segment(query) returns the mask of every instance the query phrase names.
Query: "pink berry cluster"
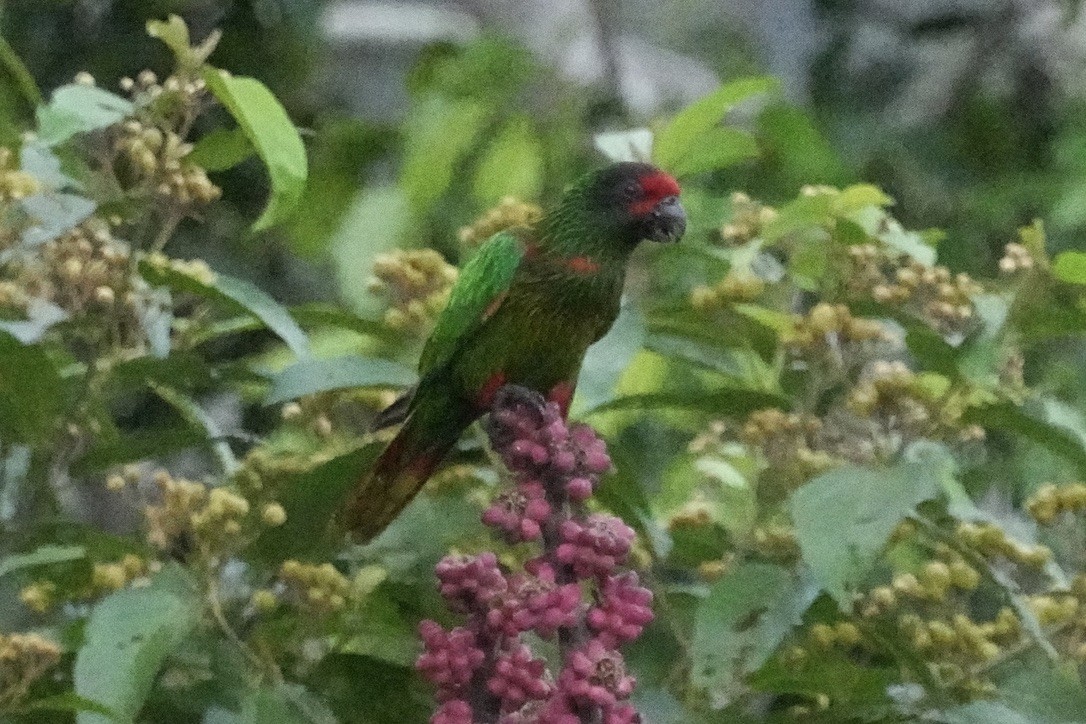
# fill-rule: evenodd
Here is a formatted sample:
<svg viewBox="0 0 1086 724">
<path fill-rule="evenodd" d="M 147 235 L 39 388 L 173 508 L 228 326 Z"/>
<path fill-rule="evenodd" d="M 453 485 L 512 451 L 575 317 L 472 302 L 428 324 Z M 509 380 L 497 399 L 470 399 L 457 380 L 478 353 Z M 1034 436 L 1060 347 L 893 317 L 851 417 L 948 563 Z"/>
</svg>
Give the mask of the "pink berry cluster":
<svg viewBox="0 0 1086 724">
<path fill-rule="evenodd" d="M 509 543 L 532 542 L 540 552 L 519 570 L 505 570 L 491 551 L 474 556 L 448 555 L 436 567 L 440 593 L 452 611 L 467 616 L 464 625 L 447 630 L 434 621 L 422 621 L 419 631 L 425 647 L 415 666 L 435 687 L 440 705 L 431 718 L 432 724 L 633 724 L 641 718 L 628 700 L 635 684 L 617 647 L 638 637 L 652 619 L 652 593 L 641 585 L 636 572 L 619 570 L 627 558 L 636 533 L 617 517 L 585 511 L 584 505 L 611 464 L 605 445 L 588 425 L 568 425 L 557 405 L 524 388 L 508 385 L 497 393 L 487 426 L 490 442 L 514 477 L 514 487 L 499 494 L 483 515 L 483 522 Z M 527 633 L 558 641 L 557 675 L 549 661 L 535 656 L 522 636 Z"/>
</svg>

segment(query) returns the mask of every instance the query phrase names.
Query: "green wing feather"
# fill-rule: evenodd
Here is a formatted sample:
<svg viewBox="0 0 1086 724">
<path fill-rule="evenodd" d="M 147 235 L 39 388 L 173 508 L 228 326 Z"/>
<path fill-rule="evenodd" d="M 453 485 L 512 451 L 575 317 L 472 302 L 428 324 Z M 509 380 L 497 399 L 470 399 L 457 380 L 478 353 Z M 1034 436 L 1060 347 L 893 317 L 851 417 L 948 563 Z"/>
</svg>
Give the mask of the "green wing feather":
<svg viewBox="0 0 1086 724">
<path fill-rule="evenodd" d="M 504 294 L 508 291 L 524 255 L 525 243 L 514 231 L 502 231 L 490 238 L 461 270 L 460 276 L 451 293 L 448 305 L 441 314 L 421 354 L 419 366 L 420 379 L 444 367 L 460 348 L 462 341 L 470 337 L 500 305 Z"/>
</svg>

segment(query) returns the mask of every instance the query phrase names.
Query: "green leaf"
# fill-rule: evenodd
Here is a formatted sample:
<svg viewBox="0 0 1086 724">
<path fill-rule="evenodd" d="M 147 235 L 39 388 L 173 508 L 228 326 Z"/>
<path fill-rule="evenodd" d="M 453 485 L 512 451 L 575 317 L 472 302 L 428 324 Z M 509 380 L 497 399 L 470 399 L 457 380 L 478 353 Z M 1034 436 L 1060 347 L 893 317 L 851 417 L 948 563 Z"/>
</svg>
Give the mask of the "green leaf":
<svg viewBox="0 0 1086 724">
<path fill-rule="evenodd" d="M 303 715 L 291 700 L 288 688 L 293 685 L 282 685 L 276 688 L 263 687 L 252 691 L 244 700 L 240 717 L 237 720 L 239 724 L 263 724 L 269 722 L 288 724 L 314 724 L 315 720 Z"/>
<path fill-rule="evenodd" d="M 853 184 L 841 190 L 834 200 L 834 209 L 836 213 L 845 216 L 869 207 L 875 207 L 880 208 L 889 206 L 894 203 L 893 199 L 876 186 L 871 184 Z"/>
<path fill-rule="evenodd" d="M 675 176 L 682 177 L 723 169 L 740 162 L 757 157 L 759 153 L 759 147 L 753 136 L 746 131 L 725 127 L 716 127 L 710 129 L 699 137 L 696 146 L 696 150 L 686 154 L 669 169 Z"/>
<path fill-rule="evenodd" d="M 90 712 L 96 713 L 103 716 L 112 721 L 117 719 L 116 713 L 110 708 L 70 691 L 36 700 L 27 704 L 25 708 L 30 711 Z"/>
<path fill-rule="evenodd" d="M 56 192 L 49 192 L 34 195 L 21 200 L 20 205 L 24 212 L 35 222 L 21 233 L 21 241 L 25 247 L 34 247 L 52 240 L 73 229 L 89 217 L 96 210 L 96 203 L 79 195 Z"/>
<path fill-rule="evenodd" d="M 201 607 L 187 575 L 174 566 L 155 575 L 149 587 L 125 589 L 111 594 L 95 606 L 87 622 L 83 643 L 76 656 L 73 674 L 75 692 L 80 696 L 110 708 L 120 721 L 132 721 L 139 712 L 164 661 L 196 625 Z M 96 712 L 80 712 L 77 717 L 78 724 L 105 724 L 114 721 Z"/>
<path fill-rule="evenodd" d="M 343 653 L 360 654 L 396 665 L 408 667 L 413 664 L 418 654 L 418 643 L 415 626 L 404 617 L 399 608 L 382 588 L 366 597 L 357 625 L 352 627 L 353 636 L 337 650 Z"/>
<path fill-rule="evenodd" d="M 203 430 L 206 434 L 206 439 L 211 445 L 225 474 L 230 475 L 236 471 L 239 465 L 228 442 L 222 439 L 223 436 L 214 418 L 203 410 L 197 402 L 187 395 L 165 385 L 149 381 L 149 385 L 158 396 L 175 408 L 184 420 L 192 426 Z"/>
<path fill-rule="evenodd" d="M 1066 251 L 1059 254 L 1053 261 L 1052 270 L 1054 276 L 1063 281 L 1076 284 L 1086 284 L 1086 252 L 1072 251 Z"/>
<path fill-rule="evenodd" d="M 758 505 L 755 489 L 744 474 L 729 460 L 722 457 L 706 455 L 698 458 L 694 461 L 694 466 L 699 475 L 715 484 L 711 491 L 704 494 L 713 504 L 713 519 L 732 535 L 746 536 L 757 521 Z"/>
<path fill-rule="evenodd" d="M 432 689 L 428 689 L 417 674 L 405 667 L 392 665 L 366 656 L 336 653 L 324 657 L 311 670 L 307 682 L 312 689 L 322 691 L 322 697 L 334 711 L 341 722 L 353 722 L 369 724 L 401 724 L 427 721 L 434 709 Z"/>
<path fill-rule="evenodd" d="M 217 129 L 205 135 L 198 140 L 187 158 L 189 162 L 212 172 L 230 169 L 252 156 L 257 151 L 246 133 L 240 127 L 231 129 Z"/>
<path fill-rule="evenodd" d="M 346 495 L 368 471 L 384 446 L 379 443 L 372 443 L 357 450 L 333 458 L 282 482 L 280 502 L 288 515 L 283 525 L 265 531 L 252 546 L 253 553 L 265 561 L 276 563 L 291 557 L 305 556 L 324 546 L 339 542 L 339 537 L 331 533 L 331 523 L 345 500 Z"/>
<path fill-rule="evenodd" d="M 582 409 L 597 407 L 612 398 L 617 382 L 637 352 L 642 348 L 645 336 L 645 322 L 637 307 L 629 304 L 623 304 L 616 320 L 609 331 L 596 343 L 591 346 L 584 358 L 578 378 L 577 392 L 574 401 L 573 410 L 576 415 L 580 415 Z"/>
<path fill-rule="evenodd" d="M 759 94 L 775 91 L 779 86 L 779 80 L 766 76 L 736 80 L 703 97 L 678 113 L 671 122 L 656 134 L 653 151 L 653 158 L 660 167 L 667 169 L 674 169 L 684 162 L 686 156 L 696 154 L 699 150 L 697 140 L 717 125 L 728 111 L 739 103 Z"/>
<path fill-rule="evenodd" d="M 270 199 L 260 218 L 254 223 L 253 230 L 260 231 L 285 221 L 296 207 L 304 192 L 308 171 L 308 165 L 305 148 L 300 136 L 283 107 L 271 92 L 257 79 L 246 77 L 234 77 L 221 70 L 208 68 L 203 75 L 208 87 L 236 120 L 267 167 L 272 187 Z"/>
<path fill-rule="evenodd" d="M 134 108 L 131 102 L 121 97 L 96 87 L 77 84 L 61 86 L 53 93 L 50 103 L 39 107 L 37 112 L 38 128 L 38 140 L 49 146 L 55 146 L 78 134 L 98 130 L 119 122 L 132 113 Z"/>
<path fill-rule="evenodd" d="M 14 85 L 22 96 L 28 110 L 32 111 L 44 103 L 44 99 L 31 73 L 22 60 L 15 52 L 6 39 L 0 37 L 0 66 L 11 79 Z"/>
<path fill-rule="evenodd" d="M 825 239 L 818 235 L 800 237 L 794 247 L 794 252 L 788 257 L 788 270 L 795 284 L 804 290 L 814 292 L 818 291 L 829 267 L 830 254 L 832 250 L 832 245 L 827 243 Z"/>
<path fill-rule="evenodd" d="M 981 425 L 986 428 L 1005 431 L 1032 441 L 1072 463 L 1078 470 L 1080 475 L 1086 476 L 1086 441 L 1071 428 L 1055 423 L 1041 400 L 1026 406 L 1020 406 L 1010 402 L 999 402 L 969 409 L 963 416 L 963 423 Z"/>
<path fill-rule="evenodd" d="M 473 147 L 491 113 L 487 107 L 474 101 L 462 100 L 453 101 L 443 97 L 434 97 L 427 100 L 409 117 L 405 127 L 406 145 L 400 181 L 402 190 L 416 211 L 423 212 L 449 188 L 458 165 Z"/>
<path fill-rule="evenodd" d="M 184 20 L 178 16 L 171 14 L 166 22 L 153 20 L 147 22 L 146 31 L 149 36 L 159 39 L 173 52 L 180 67 L 190 70 L 196 70 L 204 63 L 214 50 L 221 37 L 221 32 L 217 30 L 211 32 L 199 46 L 191 47 L 190 33 Z"/>
<path fill-rule="evenodd" d="M 833 220 L 833 194 L 815 194 L 810 196 L 802 195 L 778 209 L 778 215 L 764 226 L 761 238 L 767 246 L 800 230 L 819 229 Z"/>
<path fill-rule="evenodd" d="M 215 272 L 211 279 L 199 278 L 170 266 L 141 262 L 140 269 L 144 277 L 154 285 L 166 285 L 178 290 L 193 293 L 203 297 L 230 302 L 237 309 L 249 312 L 262 321 L 266 327 L 280 337 L 300 359 L 310 357 L 310 347 L 308 338 L 286 309 L 265 292 L 250 281 Z"/>
<path fill-rule="evenodd" d="M 978 701 L 946 711 L 940 716 L 939 721 L 949 724 L 1041 724 L 1040 722 L 1014 710 L 1005 704 L 997 701 Z"/>
<path fill-rule="evenodd" d="M 76 545 L 44 545 L 29 553 L 10 555 L 0 559 L 0 577 L 22 569 L 29 568 L 82 559 L 86 557 L 86 550 L 84 546 Z"/>
<path fill-rule="evenodd" d="M 50 436 L 57 419 L 66 407 L 68 384 L 60 375 L 52 360 L 40 346 L 22 344 L 6 332 L 0 332 L 0 391 L 0 440 L 33 443 L 42 442 Z"/>
<path fill-rule="evenodd" d="M 31 298 L 28 303 L 26 312 L 28 319 L 24 320 L 0 320 L 0 331 L 6 332 L 23 344 L 32 344 L 39 341 L 46 332 L 55 325 L 68 319 L 69 315 L 66 311 L 51 302 L 36 298 Z"/>
<path fill-rule="evenodd" d="M 757 133 L 769 171 L 776 177 L 781 188 L 796 187 L 803 184 L 839 184 L 853 174 L 842 160 L 834 147 L 820 130 L 811 115 L 803 109 L 783 103 L 776 103 L 764 109 L 756 119 Z"/>
<path fill-rule="evenodd" d="M 801 622 L 804 613 L 816 596 L 817 588 L 780 567 L 761 563 L 744 563 L 718 581 L 697 610 L 691 649 L 693 682 L 709 691 L 714 708 L 722 708 L 743 691 L 743 679 L 766 662 L 792 628 Z"/>
<path fill-rule="evenodd" d="M 433 563 L 447 553 L 450 547 L 463 540 L 466 535 L 477 535 L 479 531 L 479 507 L 461 493 L 434 495 L 424 492 L 416 496 L 387 529 L 359 550 L 359 555 L 366 561 L 376 562 L 388 571 L 390 581 L 428 586 L 433 576 Z M 374 456 L 348 475 L 355 480 L 369 472 L 371 463 L 382 446 L 376 444 Z"/>
<path fill-rule="evenodd" d="M 183 61 L 190 51 L 190 37 L 188 28 L 183 19 L 176 15 L 171 14 L 166 21 L 150 20 L 146 23 L 146 31 L 149 36 L 161 40 L 175 55 L 179 61 Z"/>
<path fill-rule="evenodd" d="M 921 503 L 940 495 L 943 478 L 951 474 L 954 463 L 945 449 L 928 446 L 926 456 L 918 460 L 907 460 L 887 468 L 845 466 L 820 475 L 799 488 L 790 500 L 790 507 L 802 556 L 824 589 L 846 610 L 850 610 L 853 592 L 861 584 L 895 527 Z"/>
<path fill-rule="evenodd" d="M 329 359 L 314 359 L 304 360 L 284 369 L 274 377 L 265 403 L 270 405 L 325 391 L 349 388 L 372 387 L 408 387 L 418 379 L 412 370 L 400 364 L 386 360 L 353 356 Z"/>
<path fill-rule="evenodd" d="M 608 412 L 624 410 L 654 410 L 673 409 L 695 411 L 718 415 L 741 416 L 757 410 L 769 407 L 787 407 L 787 400 L 778 395 L 742 388 L 716 390 L 711 392 L 685 391 L 637 394 L 618 397 L 581 413 L 582 417 Z"/>
<path fill-rule="evenodd" d="M 853 214 L 851 218 L 863 227 L 866 232 L 896 250 L 928 266 L 934 265 L 937 257 L 935 248 L 928 243 L 924 235 L 918 232 L 906 230 L 898 221 L 879 208 L 869 207 Z"/>
<path fill-rule="evenodd" d="M 653 134 L 648 128 L 637 128 L 625 131 L 606 132 L 595 135 L 593 139 L 594 146 L 604 157 L 613 162 L 631 161 L 636 162 L 648 162 L 651 158 L 651 150 L 653 142 Z"/>
<path fill-rule="evenodd" d="M 399 336 L 382 321 L 362 317 L 340 307 L 323 303 L 307 303 L 290 308 L 291 314 L 300 324 L 309 327 L 323 326 L 337 328 L 376 338 L 388 343 L 395 343 Z"/>
<path fill-rule="evenodd" d="M 526 119 L 518 118 L 508 123 L 487 147 L 475 170 L 474 183 L 475 196 L 485 205 L 492 205 L 508 195 L 530 200 L 538 197 L 541 190 L 543 178 L 543 151 L 536 135 Z"/>
<path fill-rule="evenodd" d="M 866 707 L 889 702 L 886 693 L 888 687 L 900 680 L 900 674 L 894 667 L 877 665 L 870 661 L 858 662 L 846 652 L 831 649 L 827 651 L 819 651 L 817 656 L 804 657 L 801 661 L 784 663 L 777 657 L 751 677 L 751 683 L 757 690 L 779 694 L 801 695 L 813 698 L 821 694 L 828 695 L 835 706 Z"/>
<path fill-rule="evenodd" d="M 359 284 L 359 270 L 371 270 L 376 256 L 407 242 L 411 228 L 412 212 L 408 197 L 401 189 L 394 187 L 370 187 L 358 195 L 344 216 L 342 223 L 330 241 L 341 298 L 346 300 L 354 310 L 376 316 L 378 308 L 374 295 L 366 289 L 366 284 Z"/>
</svg>

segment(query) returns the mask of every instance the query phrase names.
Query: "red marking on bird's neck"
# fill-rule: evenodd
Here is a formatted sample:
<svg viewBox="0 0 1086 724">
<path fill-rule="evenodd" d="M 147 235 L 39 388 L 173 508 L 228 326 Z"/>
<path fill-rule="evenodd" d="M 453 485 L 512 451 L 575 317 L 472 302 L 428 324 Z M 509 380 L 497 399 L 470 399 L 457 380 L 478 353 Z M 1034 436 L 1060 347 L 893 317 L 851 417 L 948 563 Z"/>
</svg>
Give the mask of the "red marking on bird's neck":
<svg viewBox="0 0 1086 724">
<path fill-rule="evenodd" d="M 488 410 L 492 405 L 494 398 L 498 391 L 505 383 L 507 378 L 504 372 L 499 371 L 490 375 L 484 383 L 482 387 L 477 394 L 475 402 L 477 407 L 482 410 Z"/>
<path fill-rule="evenodd" d="M 640 177 L 638 181 L 643 193 L 643 197 L 630 205 L 630 212 L 636 216 L 640 216 L 649 213 L 662 200 L 667 197 L 680 195 L 681 189 L 675 178 L 662 171 L 656 171 Z"/>
<path fill-rule="evenodd" d="M 563 381 L 555 385 L 547 394 L 547 399 L 559 406 L 563 418 L 567 418 L 572 400 L 575 390 L 575 385 L 567 381 Z"/>
</svg>

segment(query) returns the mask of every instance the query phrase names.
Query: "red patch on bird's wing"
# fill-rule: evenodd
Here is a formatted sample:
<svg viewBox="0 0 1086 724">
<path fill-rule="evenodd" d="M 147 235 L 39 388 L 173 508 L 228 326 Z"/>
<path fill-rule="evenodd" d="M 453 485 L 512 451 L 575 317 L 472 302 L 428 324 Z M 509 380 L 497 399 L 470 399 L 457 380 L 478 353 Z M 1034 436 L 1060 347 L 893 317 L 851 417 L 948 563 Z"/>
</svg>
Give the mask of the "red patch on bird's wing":
<svg viewBox="0 0 1086 724">
<path fill-rule="evenodd" d="M 550 402 L 554 402 L 559 406 L 563 418 L 568 417 L 569 409 L 575 390 L 575 384 L 571 383 L 567 381 L 563 381 L 554 386 L 547 394 L 547 398 Z"/>
<path fill-rule="evenodd" d="M 639 178 L 638 181 L 643 193 L 643 197 L 632 203 L 629 208 L 631 213 L 637 217 L 648 213 L 663 199 L 672 196 L 677 196 L 681 193 L 681 189 L 674 177 L 662 171 L 655 171 Z"/>
<path fill-rule="evenodd" d="M 475 402 L 478 408 L 485 410 L 490 408 L 497 392 L 506 383 L 506 376 L 504 372 L 499 371 L 490 375 L 477 394 Z"/>
<path fill-rule="evenodd" d="M 572 271 L 579 274 L 591 274 L 599 271 L 600 265 L 587 256 L 578 256 L 568 259 L 565 263 L 567 267 Z"/>
</svg>

